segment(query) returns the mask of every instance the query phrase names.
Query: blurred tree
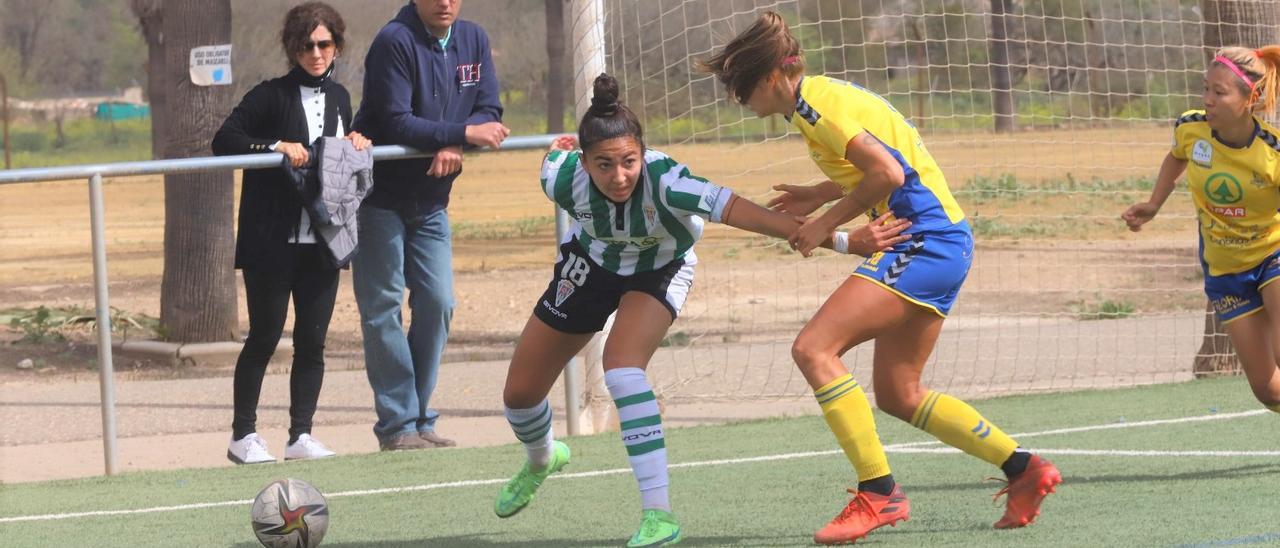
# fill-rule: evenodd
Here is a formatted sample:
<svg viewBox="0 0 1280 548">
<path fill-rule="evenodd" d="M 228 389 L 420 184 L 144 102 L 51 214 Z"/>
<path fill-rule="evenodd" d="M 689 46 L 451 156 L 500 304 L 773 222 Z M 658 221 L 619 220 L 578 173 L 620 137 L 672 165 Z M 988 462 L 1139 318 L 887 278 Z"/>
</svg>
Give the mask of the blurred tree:
<svg viewBox="0 0 1280 548">
<path fill-rule="evenodd" d="M 154 159 L 164 158 L 164 144 L 166 140 L 168 94 L 165 80 L 162 19 L 163 13 L 161 0 L 130 0 L 130 7 L 138 22 L 139 31 L 143 38 L 147 48 L 147 54 L 144 66 L 147 81 L 144 91 L 151 108 L 150 112 L 152 135 L 152 155 Z"/>
<path fill-rule="evenodd" d="M 566 102 L 567 66 L 566 57 L 565 8 L 566 0 L 545 0 L 547 72 L 544 84 L 546 88 L 546 116 L 548 133 L 564 133 L 564 110 Z"/>
</svg>

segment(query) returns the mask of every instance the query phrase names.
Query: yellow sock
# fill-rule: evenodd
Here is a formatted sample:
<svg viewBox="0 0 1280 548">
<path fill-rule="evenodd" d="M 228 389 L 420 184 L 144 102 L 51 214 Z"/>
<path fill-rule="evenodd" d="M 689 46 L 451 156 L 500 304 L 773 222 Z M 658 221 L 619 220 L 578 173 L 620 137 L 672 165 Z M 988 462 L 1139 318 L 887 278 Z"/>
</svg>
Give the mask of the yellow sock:
<svg viewBox="0 0 1280 548">
<path fill-rule="evenodd" d="M 871 407 L 863 390 L 849 373 L 815 390 L 815 397 L 820 405 L 826 421 L 857 473 L 860 482 L 889 475 L 890 471 L 886 456 L 877 433 Z"/>
<path fill-rule="evenodd" d="M 1002 465 L 1019 445 L 1015 441 L 993 424 L 988 421 L 972 407 L 958 399 L 936 391 L 930 391 L 912 416 L 911 424 L 937 438 L 941 441 L 998 467 Z"/>
</svg>

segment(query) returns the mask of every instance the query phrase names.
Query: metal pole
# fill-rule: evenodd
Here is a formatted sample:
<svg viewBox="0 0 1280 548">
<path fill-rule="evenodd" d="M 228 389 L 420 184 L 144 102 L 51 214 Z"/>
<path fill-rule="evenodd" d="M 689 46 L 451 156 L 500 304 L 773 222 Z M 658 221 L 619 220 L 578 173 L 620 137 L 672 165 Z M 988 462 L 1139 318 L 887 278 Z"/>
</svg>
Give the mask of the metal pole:
<svg viewBox="0 0 1280 548">
<path fill-rule="evenodd" d="M 195 172 L 272 167 L 279 166 L 281 158 L 278 152 L 246 155 L 81 165 L 59 167 L 0 170 L 0 185 L 89 178 L 92 240 L 97 322 L 99 326 L 107 326 L 106 332 L 99 328 L 99 357 L 105 472 L 108 476 L 117 473 L 117 439 L 116 435 L 110 322 L 105 246 L 105 232 L 101 184 L 103 176 L 122 176 Z M 504 141 L 502 151 L 544 149 L 558 136 L 544 134 L 527 136 L 512 136 Z M 429 157 L 430 153 L 398 145 L 381 145 L 373 148 L 374 161 L 403 158 Z M 576 428 L 577 417 L 573 417 L 570 429 Z"/>
<path fill-rule="evenodd" d="M 108 296 L 102 176 L 96 173 L 89 181 L 93 259 L 98 347 L 105 470 L 105 475 L 113 475 L 117 473 L 117 445 L 113 380 L 112 344 L 109 301 Z"/>
<path fill-rule="evenodd" d="M 579 420 L 582 407 L 579 367 L 580 359 L 574 356 L 565 366 L 562 374 L 565 391 L 565 403 L 566 425 L 568 435 L 578 435 L 581 431 Z M 569 227 L 569 218 L 567 212 L 555 205 L 556 233 L 556 246 L 562 241 Z"/>
</svg>

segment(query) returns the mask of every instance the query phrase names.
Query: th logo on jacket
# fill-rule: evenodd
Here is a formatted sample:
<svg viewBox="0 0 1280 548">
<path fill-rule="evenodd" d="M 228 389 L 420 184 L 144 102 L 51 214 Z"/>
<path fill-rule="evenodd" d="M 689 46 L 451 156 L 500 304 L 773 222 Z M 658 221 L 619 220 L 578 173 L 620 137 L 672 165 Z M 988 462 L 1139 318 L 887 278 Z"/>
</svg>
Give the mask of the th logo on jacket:
<svg viewBox="0 0 1280 548">
<path fill-rule="evenodd" d="M 464 87 L 470 87 L 479 84 L 481 76 L 481 63 L 475 63 L 473 64 L 459 64 L 456 68 L 460 85 Z"/>
</svg>

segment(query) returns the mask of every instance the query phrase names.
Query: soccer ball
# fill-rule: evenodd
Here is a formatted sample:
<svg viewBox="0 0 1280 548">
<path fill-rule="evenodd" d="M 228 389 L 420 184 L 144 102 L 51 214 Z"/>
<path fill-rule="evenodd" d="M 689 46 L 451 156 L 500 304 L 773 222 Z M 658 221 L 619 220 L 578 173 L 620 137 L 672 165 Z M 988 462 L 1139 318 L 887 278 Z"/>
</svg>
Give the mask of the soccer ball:
<svg viewBox="0 0 1280 548">
<path fill-rule="evenodd" d="M 287 478 L 274 481 L 262 489 L 254 500 L 251 511 L 252 528 L 259 541 L 267 548 L 313 548 L 320 544 L 326 532 L 329 521 L 326 499 L 315 487 L 302 480 Z"/>
</svg>

